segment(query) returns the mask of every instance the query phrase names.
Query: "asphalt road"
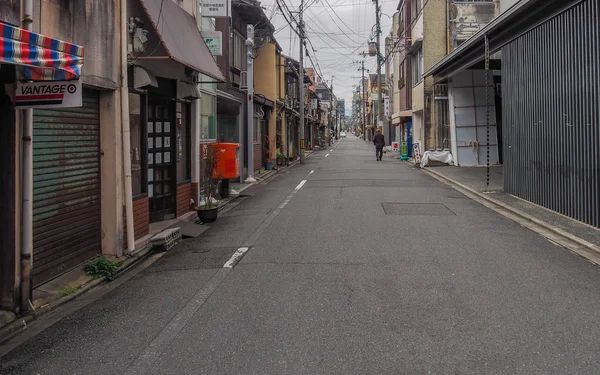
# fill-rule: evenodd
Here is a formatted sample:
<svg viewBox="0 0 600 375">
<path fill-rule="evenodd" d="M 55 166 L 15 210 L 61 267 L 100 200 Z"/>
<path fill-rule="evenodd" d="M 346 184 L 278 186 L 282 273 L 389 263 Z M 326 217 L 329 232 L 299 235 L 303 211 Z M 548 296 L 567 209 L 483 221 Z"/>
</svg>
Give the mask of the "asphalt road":
<svg viewBox="0 0 600 375">
<path fill-rule="evenodd" d="M 187 240 L 137 275 L 52 325 L 0 359 L 0 374 L 600 374 L 600 273 L 598 267 L 476 203 L 420 171 L 388 155 L 377 163 L 373 146 L 350 135 L 336 147 L 322 151 L 267 184 L 249 188 L 239 202 L 199 239 Z M 235 252 L 246 255 L 232 268 L 222 268 Z"/>
</svg>

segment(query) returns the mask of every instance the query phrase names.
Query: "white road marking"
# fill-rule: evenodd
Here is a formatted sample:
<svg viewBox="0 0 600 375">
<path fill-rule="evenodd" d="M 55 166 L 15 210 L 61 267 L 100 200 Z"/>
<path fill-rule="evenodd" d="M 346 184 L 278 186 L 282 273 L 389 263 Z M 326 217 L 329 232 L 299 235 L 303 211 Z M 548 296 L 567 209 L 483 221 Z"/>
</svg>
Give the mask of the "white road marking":
<svg viewBox="0 0 600 375">
<path fill-rule="evenodd" d="M 330 152 L 334 151 L 332 150 L 331 148 Z"/>
<path fill-rule="evenodd" d="M 233 268 L 233 267 L 237 262 L 249 249 L 249 247 L 240 247 L 231 257 L 223 266 L 223 268 Z"/>
<path fill-rule="evenodd" d="M 311 170 L 309 173 L 309 175 L 315 172 L 313 171 L 315 170 Z"/>
<path fill-rule="evenodd" d="M 326 154 L 325 157 L 328 157 L 329 155 L 330 154 Z"/>
<path fill-rule="evenodd" d="M 301 189 L 303 185 L 308 181 L 306 180 L 302 180 L 295 189 L 297 191 Z"/>
</svg>

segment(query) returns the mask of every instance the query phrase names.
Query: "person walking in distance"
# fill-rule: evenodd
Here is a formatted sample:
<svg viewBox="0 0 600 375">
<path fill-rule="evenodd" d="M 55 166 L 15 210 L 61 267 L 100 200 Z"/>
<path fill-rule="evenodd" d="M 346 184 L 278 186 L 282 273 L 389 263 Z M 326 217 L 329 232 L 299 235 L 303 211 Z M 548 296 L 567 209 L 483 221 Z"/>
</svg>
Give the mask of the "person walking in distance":
<svg viewBox="0 0 600 375">
<path fill-rule="evenodd" d="M 373 139 L 373 142 L 376 148 L 376 156 L 378 161 L 382 160 L 383 153 L 383 149 L 385 145 L 385 140 L 384 136 L 379 129 L 378 129 Z"/>
</svg>

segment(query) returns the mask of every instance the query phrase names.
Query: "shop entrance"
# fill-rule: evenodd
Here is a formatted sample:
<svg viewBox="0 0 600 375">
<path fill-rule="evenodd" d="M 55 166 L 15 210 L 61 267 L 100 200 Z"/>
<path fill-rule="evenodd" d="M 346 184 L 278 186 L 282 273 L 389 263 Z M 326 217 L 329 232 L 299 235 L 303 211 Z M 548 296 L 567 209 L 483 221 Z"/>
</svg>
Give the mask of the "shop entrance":
<svg viewBox="0 0 600 375">
<path fill-rule="evenodd" d="M 175 101 L 171 99 L 150 96 L 148 100 L 148 124 L 147 128 L 148 138 L 148 190 L 150 217 L 151 222 L 167 220 L 174 218 L 176 209 L 176 172 L 173 152 L 175 141 L 174 137 L 176 120 L 175 115 Z"/>
</svg>

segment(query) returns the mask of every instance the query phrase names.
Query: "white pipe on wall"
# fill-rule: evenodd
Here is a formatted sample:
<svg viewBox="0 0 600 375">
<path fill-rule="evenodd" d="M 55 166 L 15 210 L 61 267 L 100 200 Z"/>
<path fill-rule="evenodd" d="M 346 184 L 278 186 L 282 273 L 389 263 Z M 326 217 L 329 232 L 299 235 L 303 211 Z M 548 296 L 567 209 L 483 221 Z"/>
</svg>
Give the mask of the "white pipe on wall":
<svg viewBox="0 0 600 375">
<path fill-rule="evenodd" d="M 131 167 L 130 125 L 129 116 L 128 67 L 128 39 L 127 4 L 127 0 L 121 0 L 120 6 L 121 41 L 121 86 L 120 90 L 121 108 L 122 134 L 123 162 L 124 186 L 125 205 L 127 236 L 127 253 L 129 254 L 135 251 L 135 239 L 133 213 L 132 182 Z"/>
</svg>

